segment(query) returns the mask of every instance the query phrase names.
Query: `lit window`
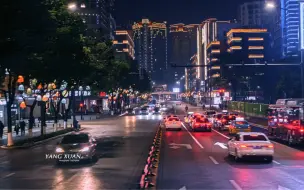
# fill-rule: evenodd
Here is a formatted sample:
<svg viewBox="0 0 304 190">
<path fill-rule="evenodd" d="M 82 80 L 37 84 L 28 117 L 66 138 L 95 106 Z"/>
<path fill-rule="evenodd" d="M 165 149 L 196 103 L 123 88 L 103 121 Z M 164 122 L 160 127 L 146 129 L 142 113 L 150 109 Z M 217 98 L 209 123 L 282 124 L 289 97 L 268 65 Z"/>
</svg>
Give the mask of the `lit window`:
<svg viewBox="0 0 304 190">
<path fill-rule="evenodd" d="M 256 50 L 263 49 L 265 48 L 262 46 L 249 46 L 248 49 L 252 50 Z"/>
<path fill-rule="evenodd" d="M 247 41 L 263 41 L 265 39 L 257 37 L 252 37 L 247 39 L 249 40 Z"/>
<path fill-rule="evenodd" d="M 251 54 L 247 57 L 252 58 L 264 58 L 264 55 L 262 54 Z"/>
<path fill-rule="evenodd" d="M 220 53 L 220 50 L 211 50 L 211 53 Z"/>
</svg>

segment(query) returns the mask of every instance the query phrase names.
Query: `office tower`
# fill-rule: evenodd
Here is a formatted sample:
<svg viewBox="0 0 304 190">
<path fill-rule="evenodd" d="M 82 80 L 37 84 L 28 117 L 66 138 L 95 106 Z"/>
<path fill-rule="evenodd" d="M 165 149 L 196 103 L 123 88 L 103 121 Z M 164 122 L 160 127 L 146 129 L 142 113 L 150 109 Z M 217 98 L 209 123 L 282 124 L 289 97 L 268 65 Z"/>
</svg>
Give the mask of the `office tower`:
<svg viewBox="0 0 304 190">
<path fill-rule="evenodd" d="M 268 23 L 267 16 L 269 16 L 265 10 L 265 1 L 255 1 L 251 2 L 246 2 L 240 5 L 238 11 L 238 22 L 243 26 L 247 26 L 252 27 L 257 26 L 261 26 L 261 27 Z"/>
<path fill-rule="evenodd" d="M 71 2 L 68 6 L 69 10 L 76 13 L 76 14 L 80 15 L 83 20 L 84 23 L 87 24 L 89 31 L 91 30 L 100 31 L 100 35 L 103 37 L 109 38 L 110 39 L 114 39 L 114 33 L 116 29 L 116 24 L 114 18 L 112 17 L 112 13 L 114 4 L 114 0 L 90 0 L 86 1 L 78 0 L 75 2 Z"/>
<path fill-rule="evenodd" d="M 166 22 L 159 23 L 150 21 L 149 19 L 142 19 L 141 22 L 134 23 L 132 27 L 133 33 L 133 37 L 135 44 L 135 51 L 136 55 L 135 56 L 138 61 L 139 66 L 140 70 L 140 77 L 143 78 L 143 69 L 149 74 L 151 80 L 157 84 L 161 84 L 164 83 L 164 74 L 168 67 L 167 60 L 167 27 Z"/>
<path fill-rule="evenodd" d="M 204 91 L 207 90 L 208 86 L 208 82 L 210 75 L 208 74 L 212 66 L 208 66 L 212 63 L 208 60 L 208 48 L 210 44 L 215 43 L 225 38 L 225 33 L 238 25 L 235 21 L 220 21 L 214 18 L 213 18 L 203 21 L 197 32 L 199 40 L 198 39 L 197 48 L 198 64 L 201 65 L 205 65 L 205 67 L 203 67 L 197 68 L 197 72 L 196 77 L 197 79 L 201 80 L 201 86 L 200 90 Z"/>
<path fill-rule="evenodd" d="M 198 25 L 199 24 L 192 24 L 186 25 L 182 23 L 178 23 L 180 24 L 176 24 L 170 25 L 170 43 L 172 48 L 170 52 L 170 64 L 182 65 L 186 65 L 189 64 L 190 59 L 192 55 L 196 52 L 196 45 L 197 37 L 196 32 Z M 184 74 L 184 69 L 182 68 L 175 68 L 171 69 L 171 79 L 174 79 L 174 81 L 170 81 L 170 83 L 173 83 L 180 79 Z M 173 73 L 174 75 L 173 77 L 172 75 Z"/>
</svg>

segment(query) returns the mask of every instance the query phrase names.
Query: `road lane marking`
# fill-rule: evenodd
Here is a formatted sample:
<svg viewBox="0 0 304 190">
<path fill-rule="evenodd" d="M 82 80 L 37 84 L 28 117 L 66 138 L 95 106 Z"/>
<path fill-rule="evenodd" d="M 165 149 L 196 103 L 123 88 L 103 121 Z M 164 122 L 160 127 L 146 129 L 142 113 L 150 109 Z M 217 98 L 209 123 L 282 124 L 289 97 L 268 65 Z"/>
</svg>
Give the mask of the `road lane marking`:
<svg viewBox="0 0 304 190">
<path fill-rule="evenodd" d="M 2 178 L 7 178 L 11 176 L 15 175 L 15 173 L 11 173 L 6 175 Z"/>
<path fill-rule="evenodd" d="M 278 185 L 278 190 L 291 190 L 291 189 Z"/>
<path fill-rule="evenodd" d="M 186 129 L 186 130 L 191 137 L 201 149 L 205 149 L 204 148 L 196 138 L 192 135 L 184 124 L 183 122 L 182 124 L 183 128 Z"/>
<path fill-rule="evenodd" d="M 216 146 L 217 145 L 223 149 L 228 149 L 225 143 L 218 142 L 214 144 Z"/>
<path fill-rule="evenodd" d="M 209 156 L 210 160 L 215 164 L 218 165 L 219 163 L 211 156 Z"/>
<path fill-rule="evenodd" d="M 274 160 L 272 162 L 279 165 L 282 164 Z"/>
<path fill-rule="evenodd" d="M 230 182 L 236 190 L 242 190 L 242 188 L 233 180 L 229 180 Z"/>
<path fill-rule="evenodd" d="M 212 129 L 213 131 L 226 138 L 227 139 L 229 139 L 229 137 L 221 133 L 214 129 Z"/>
</svg>

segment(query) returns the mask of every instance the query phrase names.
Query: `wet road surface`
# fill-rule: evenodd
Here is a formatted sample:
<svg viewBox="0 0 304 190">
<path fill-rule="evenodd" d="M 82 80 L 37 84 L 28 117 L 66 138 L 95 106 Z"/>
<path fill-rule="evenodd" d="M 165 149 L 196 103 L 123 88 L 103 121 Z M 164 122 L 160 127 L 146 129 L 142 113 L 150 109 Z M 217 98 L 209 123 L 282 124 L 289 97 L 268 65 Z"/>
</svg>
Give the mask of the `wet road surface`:
<svg viewBox="0 0 304 190">
<path fill-rule="evenodd" d="M 54 189 L 58 190 L 69 189 L 88 189 L 92 190 L 111 189 L 125 189 L 136 188 L 140 176 L 151 144 L 156 130 L 158 126 L 160 117 L 144 116 L 124 116 L 122 117 L 105 119 L 88 121 L 82 123 L 82 128 L 84 128 L 84 132 L 89 132 L 95 137 L 98 143 L 97 148 L 99 159 L 93 163 L 72 164 L 56 165 L 54 160 L 46 159 L 46 154 L 50 154 L 54 152 L 57 143 L 60 139 L 53 140 L 45 144 L 28 149 L 10 150 L 4 150 L 0 149 L 0 189 Z"/>
<path fill-rule="evenodd" d="M 157 182 L 157 189 L 214 189 L 218 190 L 221 189 L 225 190 L 229 189 L 246 190 L 299 190 L 304 189 L 304 152 L 279 143 L 274 143 L 275 147 L 274 161 L 271 164 L 260 161 L 244 160 L 238 163 L 228 157 L 227 148 L 219 146 L 219 143 L 227 144 L 229 136 L 227 132 L 219 132 L 214 130 L 211 132 L 192 132 L 186 124 L 184 124 L 182 131 L 166 131 L 163 135 L 163 141 L 161 149 L 161 154 L 159 170 Z M 190 107 L 189 111 L 195 111 L 202 112 L 201 108 Z M 264 130 L 255 126 L 252 131 L 262 131 Z M 183 104 L 179 109 L 185 109 Z M 184 114 L 179 115 L 182 118 Z"/>
</svg>

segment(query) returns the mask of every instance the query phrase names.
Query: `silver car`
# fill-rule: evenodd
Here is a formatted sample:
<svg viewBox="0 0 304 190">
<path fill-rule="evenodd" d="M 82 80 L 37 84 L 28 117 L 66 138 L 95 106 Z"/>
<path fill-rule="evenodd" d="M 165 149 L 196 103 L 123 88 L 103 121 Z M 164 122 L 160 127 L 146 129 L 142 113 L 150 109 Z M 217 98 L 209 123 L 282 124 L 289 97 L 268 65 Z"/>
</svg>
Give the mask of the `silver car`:
<svg viewBox="0 0 304 190">
<path fill-rule="evenodd" d="M 57 146 L 55 152 L 58 156 L 57 158 L 57 162 L 70 162 L 83 160 L 87 160 L 92 161 L 95 157 L 96 159 L 96 149 L 97 143 L 95 139 L 89 134 L 80 132 L 81 133 L 74 133 L 64 136 L 61 142 L 57 143 Z"/>
</svg>

